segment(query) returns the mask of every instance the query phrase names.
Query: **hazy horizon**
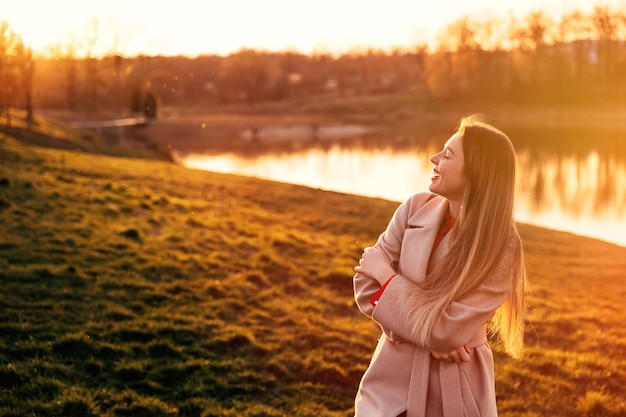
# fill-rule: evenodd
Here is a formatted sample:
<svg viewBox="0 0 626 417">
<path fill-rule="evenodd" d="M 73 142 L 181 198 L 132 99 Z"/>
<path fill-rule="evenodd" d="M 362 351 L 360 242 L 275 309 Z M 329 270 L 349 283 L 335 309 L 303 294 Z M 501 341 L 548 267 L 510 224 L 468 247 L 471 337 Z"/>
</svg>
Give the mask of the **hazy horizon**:
<svg viewBox="0 0 626 417">
<path fill-rule="evenodd" d="M 479 0 L 470 4 L 459 0 L 442 0 L 423 5 L 407 0 L 389 0 L 382 9 L 379 3 L 350 0 L 339 2 L 324 0 L 304 4 L 279 0 L 270 0 L 261 3 L 248 0 L 237 0 L 226 3 L 206 2 L 201 6 L 188 0 L 152 2 L 143 0 L 127 1 L 113 0 L 106 3 L 93 3 L 64 0 L 53 2 L 38 0 L 9 1 L 0 0 L 0 21 L 6 21 L 17 34 L 40 55 L 54 46 L 87 43 L 94 33 L 99 34 L 96 55 L 114 52 L 129 56 L 141 54 L 170 56 L 177 55 L 195 56 L 205 54 L 227 55 L 244 48 L 278 51 L 292 50 L 308 54 L 319 51 L 341 53 L 360 48 L 392 49 L 405 48 L 432 42 L 443 28 L 465 15 L 479 18 L 492 15 L 505 19 L 510 15 L 520 17 L 532 11 L 540 10 L 555 18 L 575 10 L 590 12 L 596 4 L 624 9 L 626 0 L 610 0 L 591 2 L 583 0 L 536 0 L 520 2 L 513 0 Z"/>
</svg>

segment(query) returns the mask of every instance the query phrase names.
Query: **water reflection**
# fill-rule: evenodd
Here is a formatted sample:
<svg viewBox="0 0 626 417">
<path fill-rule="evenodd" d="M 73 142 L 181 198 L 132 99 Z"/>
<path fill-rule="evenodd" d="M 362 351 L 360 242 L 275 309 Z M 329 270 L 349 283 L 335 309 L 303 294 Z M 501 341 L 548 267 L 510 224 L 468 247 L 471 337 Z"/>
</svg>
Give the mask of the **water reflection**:
<svg viewBox="0 0 626 417">
<path fill-rule="evenodd" d="M 609 152 L 601 154 L 594 151 L 576 155 L 559 155 L 547 152 L 520 150 L 518 154 L 518 175 L 516 201 L 516 217 L 519 221 L 598 238 L 626 246 L 626 161 Z M 419 149 L 371 148 L 348 148 L 337 145 L 325 149 L 313 148 L 300 151 L 244 156 L 238 154 L 200 155 L 177 155 L 179 162 L 187 167 L 226 173 L 232 173 L 304 185 L 323 189 L 401 201 L 417 191 L 427 190 L 433 168 L 428 158 L 437 151 L 433 145 Z"/>
<path fill-rule="evenodd" d="M 613 155 L 590 152 L 585 155 L 548 155 L 535 152 L 525 151 L 518 153 L 519 173 L 516 198 L 516 218 L 521 221 L 602 239 L 626 246 L 626 161 L 620 160 Z"/>
</svg>

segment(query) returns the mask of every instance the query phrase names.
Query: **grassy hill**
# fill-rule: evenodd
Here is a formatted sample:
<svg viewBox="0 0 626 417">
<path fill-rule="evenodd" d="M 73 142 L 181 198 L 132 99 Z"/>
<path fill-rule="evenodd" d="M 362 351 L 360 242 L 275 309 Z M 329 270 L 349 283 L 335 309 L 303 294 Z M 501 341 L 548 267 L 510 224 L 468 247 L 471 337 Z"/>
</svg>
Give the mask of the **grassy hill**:
<svg viewBox="0 0 626 417">
<path fill-rule="evenodd" d="M 0 132 L 0 416 L 133 416 L 350 417 L 354 395 L 380 334 L 375 325 L 358 312 L 352 300 L 351 271 L 365 246 L 371 245 L 387 223 L 397 203 L 242 177 L 190 170 L 162 161 L 99 155 L 91 152 L 38 147 Z M 526 251 L 530 286 L 528 348 L 523 361 L 515 361 L 496 351 L 496 376 L 501 416 L 626 416 L 624 389 L 626 385 L 626 313 L 626 249 L 598 241 L 521 224 Z"/>
</svg>

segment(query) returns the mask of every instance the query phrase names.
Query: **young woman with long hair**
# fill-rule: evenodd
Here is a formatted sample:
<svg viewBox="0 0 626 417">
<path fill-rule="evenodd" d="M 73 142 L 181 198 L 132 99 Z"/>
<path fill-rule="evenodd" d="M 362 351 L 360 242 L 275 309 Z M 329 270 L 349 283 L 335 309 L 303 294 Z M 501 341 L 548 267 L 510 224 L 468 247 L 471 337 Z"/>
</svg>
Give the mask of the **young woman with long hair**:
<svg viewBox="0 0 626 417">
<path fill-rule="evenodd" d="M 486 334 L 495 335 L 510 355 L 517 358 L 523 350 L 525 277 L 522 244 L 513 216 L 515 177 L 515 153 L 512 143 L 504 133 L 474 116 L 461 119 L 457 131 L 431 159 L 434 166 L 429 192 L 416 194 L 399 206 L 386 229 L 373 247 L 365 249 L 354 276 L 355 299 L 360 310 L 379 324 L 383 332 L 370 364 L 361 381 L 355 402 L 355 417 L 434 417 L 497 417 L 493 358 Z"/>
</svg>

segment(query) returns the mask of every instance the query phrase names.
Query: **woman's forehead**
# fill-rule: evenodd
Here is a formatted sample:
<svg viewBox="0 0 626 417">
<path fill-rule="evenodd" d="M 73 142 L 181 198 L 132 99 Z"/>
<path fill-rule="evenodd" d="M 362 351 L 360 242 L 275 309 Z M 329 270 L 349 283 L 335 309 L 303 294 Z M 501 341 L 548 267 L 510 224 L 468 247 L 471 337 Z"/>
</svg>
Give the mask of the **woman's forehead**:
<svg viewBox="0 0 626 417">
<path fill-rule="evenodd" d="M 461 133 L 457 132 L 451 136 L 446 143 L 444 147 L 452 150 L 453 152 L 459 149 L 462 149 L 462 141 L 463 137 Z"/>
</svg>

